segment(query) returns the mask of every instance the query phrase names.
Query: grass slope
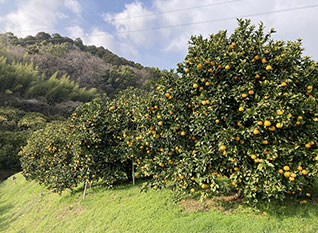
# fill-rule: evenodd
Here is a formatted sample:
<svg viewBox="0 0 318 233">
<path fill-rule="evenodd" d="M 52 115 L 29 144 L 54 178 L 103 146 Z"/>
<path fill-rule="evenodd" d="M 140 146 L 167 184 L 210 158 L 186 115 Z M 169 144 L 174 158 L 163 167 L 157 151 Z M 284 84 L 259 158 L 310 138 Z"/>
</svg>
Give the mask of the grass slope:
<svg viewBox="0 0 318 233">
<path fill-rule="evenodd" d="M 282 206 L 275 204 L 261 204 L 261 210 L 237 204 L 230 204 L 231 209 L 224 209 L 228 204 L 221 203 L 217 206 L 213 205 L 209 211 L 190 212 L 193 207 L 173 203 L 172 193 L 168 190 L 140 192 L 141 182 L 134 187 L 125 183 L 110 190 L 100 186 L 93 187 L 88 192 L 86 199 L 82 201 L 82 192 L 66 193 L 61 196 L 50 192 L 44 188 L 33 182 L 27 182 L 21 174 L 15 174 L 15 181 L 11 177 L 0 185 L 0 232 L 47 232 L 72 232 L 76 233 L 83 232 L 177 232 L 263 232 L 318 232 L 318 204 L 314 199 L 305 205 L 289 202 Z M 265 216 L 263 211 L 269 212 Z"/>
</svg>

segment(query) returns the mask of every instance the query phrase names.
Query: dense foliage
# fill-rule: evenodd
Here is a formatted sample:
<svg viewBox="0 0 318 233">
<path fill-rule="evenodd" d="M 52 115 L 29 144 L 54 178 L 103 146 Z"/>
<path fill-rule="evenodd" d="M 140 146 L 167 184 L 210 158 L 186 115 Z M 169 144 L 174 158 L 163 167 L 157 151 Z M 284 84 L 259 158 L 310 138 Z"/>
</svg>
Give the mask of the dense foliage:
<svg viewBox="0 0 318 233">
<path fill-rule="evenodd" d="M 94 46 L 84 46 L 79 38 L 74 41 L 56 34 L 38 33 L 35 37 L 17 38 L 12 33 L 0 34 L 0 89 L 0 106 L 15 108 L 13 118 L 21 119 L 17 109 L 28 112 L 39 112 L 48 117 L 58 115 L 68 117 L 79 106 L 83 103 L 91 101 L 101 93 L 105 93 L 112 98 L 118 91 L 123 90 L 131 86 L 146 89 L 159 77 L 160 73 L 159 69 L 143 68 L 142 66 L 118 57 L 102 47 L 98 48 Z M 1 125 L 0 142 L 2 147 L 0 151 L 0 166 L 4 169 L 19 169 L 20 165 L 16 155 L 29 136 L 29 129 L 38 129 L 32 125 L 37 118 L 25 118 L 22 123 L 17 120 L 11 128 L 5 124 L 13 121 L 4 116 L 0 120 Z"/>
<path fill-rule="evenodd" d="M 76 173 L 69 172 L 71 169 L 73 149 L 73 141 L 71 133 L 72 132 L 69 126 L 66 122 L 53 122 L 48 124 L 45 128 L 34 132 L 28 140 L 27 144 L 20 153 L 24 155 L 20 158 L 24 176 L 28 179 L 33 179 L 42 184 L 46 185 L 49 189 L 61 192 L 67 188 L 71 189 L 77 186 L 76 181 Z"/>
<path fill-rule="evenodd" d="M 69 81 L 68 77 L 64 76 L 57 80 L 57 72 L 53 75 L 47 80 L 44 79 L 33 66 L 32 64 L 25 64 L 25 65 L 18 63 L 8 64 L 5 57 L 0 57 L 0 67 L 1 71 L 0 78 L 1 85 L 0 90 L 0 94 L 4 96 L 14 95 L 26 98 L 44 98 L 48 104 L 54 104 L 64 102 L 69 100 L 76 101 L 86 102 L 91 100 L 96 97 L 96 93 L 94 89 L 88 91 L 84 88 L 80 88 L 78 84 L 75 84 L 73 81 Z"/>
<path fill-rule="evenodd" d="M 111 185 L 116 181 L 125 179 L 132 180 L 133 158 L 128 154 L 128 150 L 125 138 L 129 135 L 133 134 L 137 126 L 134 120 L 134 112 L 139 99 L 140 90 L 129 89 L 121 92 L 117 99 L 113 100 L 106 98 L 98 98 L 89 103 L 84 104 L 73 113 L 69 120 L 61 123 L 55 122 L 49 124 L 45 129 L 41 129 L 35 132 L 29 140 L 27 144 L 20 153 L 23 172 L 27 179 L 34 179 L 42 183 L 55 192 L 61 192 L 67 188 L 72 189 L 81 183 L 86 182 L 90 184 L 94 181 L 102 179 L 105 184 Z"/>
<path fill-rule="evenodd" d="M 222 192 L 226 186 L 220 178 L 224 177 L 230 180 L 234 188 L 248 199 L 283 199 L 289 194 L 304 195 L 307 188 L 313 184 L 317 173 L 317 123 L 318 119 L 317 100 L 318 65 L 307 57 L 303 58 L 301 52 L 300 41 L 292 42 L 274 41 L 270 39 L 271 32 L 264 34 L 262 23 L 258 29 L 249 25 L 249 21 L 239 21 L 239 26 L 229 38 L 224 30 L 205 39 L 200 36 L 191 38 L 188 54 L 184 63 L 180 64 L 178 70 L 181 76 L 175 79 L 168 78 L 157 90 L 145 116 L 149 119 L 143 124 L 149 126 L 144 129 L 143 135 L 147 135 L 141 143 L 150 145 L 151 151 L 135 152 L 144 154 L 144 166 L 148 166 L 156 179 L 151 183 L 155 188 L 164 186 L 167 180 L 172 180 L 177 189 L 187 192 L 198 192 L 205 194 L 212 192 Z"/>
<path fill-rule="evenodd" d="M 26 141 L 27 139 L 33 131 L 45 126 L 47 119 L 46 117 L 39 113 L 27 113 L 21 110 L 16 109 L 12 108 L 7 108 L 1 107 L 0 110 L 0 169 L 5 170 L 20 170 L 20 164 L 18 156 L 18 152 L 20 151 L 21 147 L 26 145 Z"/>
<path fill-rule="evenodd" d="M 133 90 L 123 93 L 112 101 L 99 99 L 85 105 L 77 110 L 72 116 L 70 123 L 75 147 L 70 154 L 73 166 L 69 175 L 78 174 L 78 182 L 103 178 L 106 182 L 111 183 L 124 177 L 129 178 L 131 163 L 135 164 L 141 174 L 152 177 L 149 183 L 155 190 L 166 186 L 168 182 L 180 193 L 199 193 L 204 196 L 227 192 L 233 190 L 248 200 L 258 200 L 285 199 L 288 195 L 311 196 L 306 191 L 316 180 L 318 169 L 318 149 L 316 132 L 318 127 L 318 108 L 317 104 L 318 64 L 307 57 L 302 57 L 301 41 L 291 42 L 275 41 L 271 39 L 272 30 L 266 34 L 261 23 L 258 28 L 250 24 L 250 20 L 239 20 L 239 27 L 228 37 L 226 31 L 221 31 L 205 39 L 201 36 L 191 38 L 188 54 L 183 63 L 178 64 L 179 76 L 171 72 L 164 72 L 160 84 L 150 95 L 142 96 Z M 23 150 L 22 158 L 33 154 L 30 148 L 41 146 L 34 140 Z"/>
</svg>

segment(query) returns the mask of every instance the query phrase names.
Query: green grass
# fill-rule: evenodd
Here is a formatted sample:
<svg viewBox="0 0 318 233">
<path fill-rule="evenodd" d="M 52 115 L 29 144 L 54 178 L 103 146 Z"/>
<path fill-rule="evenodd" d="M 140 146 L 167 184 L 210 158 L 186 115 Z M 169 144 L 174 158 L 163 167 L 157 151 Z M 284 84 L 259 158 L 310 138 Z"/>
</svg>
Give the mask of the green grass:
<svg viewBox="0 0 318 233">
<path fill-rule="evenodd" d="M 33 232 L 62 232 L 73 233 L 86 232 L 162 232 L 166 233 L 171 232 L 224 232 L 228 233 L 233 232 L 318 232 L 318 202 L 310 201 L 306 205 L 293 202 L 288 202 L 283 205 L 262 203 L 258 209 L 235 203 L 228 203 L 212 204 L 211 209 L 207 211 L 190 212 L 200 204 L 198 203 L 190 207 L 173 202 L 173 196 L 170 190 L 140 192 L 141 182 L 134 186 L 126 184 L 120 185 L 111 190 L 100 186 L 93 187 L 88 191 L 86 199 L 82 200 L 82 190 L 72 193 L 68 192 L 60 196 L 49 191 L 33 182 L 27 182 L 21 174 L 15 174 L 16 180 L 11 178 L 0 184 L 0 232 Z M 268 214 L 264 215 L 265 210 Z"/>
</svg>

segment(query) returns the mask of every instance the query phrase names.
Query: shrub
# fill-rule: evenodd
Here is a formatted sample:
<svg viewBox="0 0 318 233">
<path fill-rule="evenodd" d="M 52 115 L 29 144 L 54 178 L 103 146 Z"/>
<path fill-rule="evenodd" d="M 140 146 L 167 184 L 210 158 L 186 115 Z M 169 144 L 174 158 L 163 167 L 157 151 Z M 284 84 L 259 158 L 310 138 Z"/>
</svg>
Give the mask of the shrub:
<svg viewBox="0 0 318 233">
<path fill-rule="evenodd" d="M 22 146 L 25 146 L 28 137 L 33 131 L 42 127 L 46 124 L 46 119 L 42 114 L 38 113 L 26 113 L 21 110 L 13 108 L 1 107 L 0 110 L 0 169 L 11 170 L 17 171 L 21 169 L 18 154 Z"/>
</svg>

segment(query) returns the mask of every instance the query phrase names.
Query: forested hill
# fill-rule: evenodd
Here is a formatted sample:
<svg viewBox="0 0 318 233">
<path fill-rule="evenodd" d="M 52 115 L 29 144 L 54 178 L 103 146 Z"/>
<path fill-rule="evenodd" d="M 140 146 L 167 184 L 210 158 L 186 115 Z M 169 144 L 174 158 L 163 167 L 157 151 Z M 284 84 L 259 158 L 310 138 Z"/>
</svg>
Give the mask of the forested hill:
<svg viewBox="0 0 318 233">
<path fill-rule="evenodd" d="M 29 36 L 20 39 L 11 33 L 0 34 L 0 171 L 0 180 L 10 174 L 12 170 L 20 170 L 18 154 L 21 147 L 25 145 L 29 137 L 34 131 L 44 127 L 48 123 L 54 121 L 64 121 L 79 105 L 90 101 L 99 96 L 106 94 L 109 98 L 113 98 L 120 91 L 130 87 L 148 90 L 161 76 L 159 69 L 147 68 L 126 59 L 119 57 L 103 47 L 85 46 L 81 39 L 72 39 L 55 34 L 41 32 L 34 36 Z"/>
<path fill-rule="evenodd" d="M 5 55 L 7 58 L 7 62 L 32 63 L 36 66 L 39 72 L 43 74 L 47 80 L 58 71 L 57 78 L 64 75 L 69 76 L 69 80 L 77 82 L 81 88 L 96 88 L 98 93 L 104 93 L 111 98 L 119 91 L 125 89 L 130 86 L 138 88 L 148 89 L 153 81 L 157 81 L 160 77 L 160 71 L 155 68 L 148 68 L 118 56 L 103 47 L 97 47 L 93 45 L 85 46 L 80 38 L 73 40 L 67 37 L 63 37 L 56 33 L 51 35 L 44 32 L 40 32 L 33 36 L 28 36 L 24 38 L 19 38 L 11 33 L 0 34 L 0 48 L 2 48 L 0 55 Z"/>
</svg>

